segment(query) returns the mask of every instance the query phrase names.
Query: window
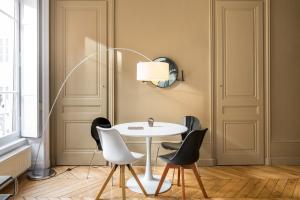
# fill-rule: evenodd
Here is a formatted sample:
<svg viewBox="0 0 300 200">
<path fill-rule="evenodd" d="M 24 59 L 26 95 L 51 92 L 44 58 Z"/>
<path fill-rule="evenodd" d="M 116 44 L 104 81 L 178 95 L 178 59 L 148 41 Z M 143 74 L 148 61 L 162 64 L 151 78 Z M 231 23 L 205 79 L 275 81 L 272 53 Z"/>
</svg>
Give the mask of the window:
<svg viewBox="0 0 300 200">
<path fill-rule="evenodd" d="M 19 107 L 20 103 L 19 77 L 19 31 L 19 5 L 17 1 L 11 0 L 0 0 L 0 25 L 1 29 L 0 34 L 0 139 L 10 135 L 19 135 L 20 131 L 20 126 L 19 121 L 20 111 Z"/>
<path fill-rule="evenodd" d="M 37 20 L 38 12 L 38 0 L 22 0 L 20 16 L 21 26 L 21 31 L 20 36 L 21 40 L 21 77 L 20 81 L 21 97 L 21 135 L 24 137 L 38 137 L 38 76 L 38 18 Z"/>
<path fill-rule="evenodd" d="M 8 38 L 0 38 L 0 62 L 7 63 L 8 61 Z"/>
<path fill-rule="evenodd" d="M 9 142 L 18 137 L 38 137 L 38 0 L 0 0 L 0 146 Z"/>
</svg>

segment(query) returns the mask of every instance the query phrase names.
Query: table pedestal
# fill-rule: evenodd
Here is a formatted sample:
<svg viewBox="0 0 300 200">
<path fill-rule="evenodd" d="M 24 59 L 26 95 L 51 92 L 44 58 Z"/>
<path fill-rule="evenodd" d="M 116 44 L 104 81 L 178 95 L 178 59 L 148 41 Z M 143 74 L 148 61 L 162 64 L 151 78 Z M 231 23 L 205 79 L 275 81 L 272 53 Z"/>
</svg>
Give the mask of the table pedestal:
<svg viewBox="0 0 300 200">
<path fill-rule="evenodd" d="M 160 180 L 160 176 L 152 174 L 151 161 L 151 146 L 152 138 L 150 137 L 146 137 L 146 163 L 145 174 L 143 175 L 138 175 L 140 181 L 144 187 L 148 195 L 155 194 L 156 190 Z M 132 176 L 127 182 L 126 186 L 131 190 L 135 192 L 142 193 L 142 192 L 134 178 Z M 171 185 L 171 181 L 167 180 L 165 180 L 160 190 L 160 193 L 164 192 L 170 189 L 172 184 Z"/>
</svg>

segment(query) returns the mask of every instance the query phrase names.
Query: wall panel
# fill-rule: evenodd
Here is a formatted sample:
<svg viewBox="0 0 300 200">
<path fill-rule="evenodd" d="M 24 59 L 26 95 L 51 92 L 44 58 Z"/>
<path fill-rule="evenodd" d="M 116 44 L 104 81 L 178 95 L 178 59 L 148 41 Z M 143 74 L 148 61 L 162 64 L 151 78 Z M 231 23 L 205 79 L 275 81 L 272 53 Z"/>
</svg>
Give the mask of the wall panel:
<svg viewBox="0 0 300 200">
<path fill-rule="evenodd" d="M 300 125 L 299 121 L 300 117 L 300 85 L 299 81 L 300 71 L 300 63 L 299 59 L 300 45 L 300 27 L 299 23 L 300 15 L 300 1 L 296 0 L 272 0 L 271 3 L 271 153 L 272 163 L 277 164 L 300 164 Z"/>
</svg>

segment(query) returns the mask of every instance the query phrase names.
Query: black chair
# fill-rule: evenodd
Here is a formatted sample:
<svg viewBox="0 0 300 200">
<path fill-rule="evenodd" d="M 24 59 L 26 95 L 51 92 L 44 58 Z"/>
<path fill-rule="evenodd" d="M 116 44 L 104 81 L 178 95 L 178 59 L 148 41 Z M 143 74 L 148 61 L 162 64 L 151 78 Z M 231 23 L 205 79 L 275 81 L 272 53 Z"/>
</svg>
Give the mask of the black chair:
<svg viewBox="0 0 300 200">
<path fill-rule="evenodd" d="M 95 141 L 97 145 L 97 150 L 94 151 L 92 158 L 90 162 L 88 171 L 87 178 L 88 178 L 90 171 L 91 166 L 96 152 L 98 149 L 98 151 L 102 151 L 102 148 L 100 140 L 97 129 L 96 127 L 98 126 L 104 128 L 110 128 L 112 127 L 110 121 L 108 119 L 101 117 L 97 117 L 99 118 L 95 118 L 92 122 L 91 129 L 91 135 L 92 137 Z M 108 164 L 108 162 L 106 162 L 106 167 Z"/>
<path fill-rule="evenodd" d="M 208 129 L 204 129 L 202 130 L 195 130 L 191 132 L 187 135 L 179 149 L 179 150 L 176 151 L 171 153 L 159 156 L 159 158 L 163 161 L 167 163 L 167 164 L 164 170 L 158 186 L 155 195 L 159 195 L 158 194 L 170 168 L 180 168 L 182 184 L 181 183 L 182 191 L 182 199 L 185 199 L 185 194 L 184 173 L 184 169 L 192 169 L 199 185 L 205 198 L 209 198 L 208 197 L 198 172 L 196 164 L 199 158 L 199 150 L 203 141 L 205 134 L 206 133 Z"/>
<path fill-rule="evenodd" d="M 185 125 L 186 126 L 188 130 L 185 133 L 181 134 L 181 141 L 177 143 L 167 142 L 163 142 L 159 145 L 158 146 L 156 158 L 156 167 L 157 165 L 157 161 L 159 153 L 160 147 L 164 148 L 165 149 L 174 151 L 179 149 L 187 134 L 194 130 L 200 130 L 201 128 L 201 124 L 198 118 L 197 118 L 193 116 L 184 116 L 183 119 L 183 125 Z M 178 175 L 177 184 L 180 185 L 180 169 L 178 169 Z M 172 182 L 173 183 L 174 176 L 175 172 L 175 170 L 174 168 Z"/>
<path fill-rule="evenodd" d="M 96 127 L 98 126 L 102 128 L 110 128 L 112 127 L 110 121 L 108 119 L 101 117 L 97 117 L 99 118 L 94 119 L 91 126 L 91 135 L 95 141 L 97 145 L 99 151 L 102 151 L 102 148 L 100 140 L 97 129 Z"/>
</svg>

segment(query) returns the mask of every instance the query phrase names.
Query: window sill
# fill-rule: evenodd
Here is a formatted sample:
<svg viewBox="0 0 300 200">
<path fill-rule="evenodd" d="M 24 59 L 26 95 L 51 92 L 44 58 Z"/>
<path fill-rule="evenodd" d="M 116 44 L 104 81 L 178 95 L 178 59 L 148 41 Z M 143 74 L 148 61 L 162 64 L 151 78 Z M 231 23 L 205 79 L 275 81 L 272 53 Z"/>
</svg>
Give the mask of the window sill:
<svg viewBox="0 0 300 200">
<path fill-rule="evenodd" d="M 15 140 L 4 145 L 0 147 L 0 156 L 2 156 L 22 146 L 27 145 L 28 145 L 28 141 L 24 138 L 19 138 Z"/>
</svg>

